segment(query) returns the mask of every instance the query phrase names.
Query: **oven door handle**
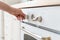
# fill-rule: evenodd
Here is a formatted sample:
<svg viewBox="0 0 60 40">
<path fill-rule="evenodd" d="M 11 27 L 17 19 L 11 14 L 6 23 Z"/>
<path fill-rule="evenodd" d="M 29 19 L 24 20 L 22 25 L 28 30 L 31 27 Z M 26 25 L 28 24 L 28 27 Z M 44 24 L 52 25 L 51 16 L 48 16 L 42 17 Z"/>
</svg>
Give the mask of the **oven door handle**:
<svg viewBox="0 0 60 40">
<path fill-rule="evenodd" d="M 60 31 L 53 29 L 42 26 L 31 23 L 23 21 L 21 22 L 24 23 L 35 27 L 48 31 L 53 33 L 58 34 L 60 35 Z"/>
</svg>

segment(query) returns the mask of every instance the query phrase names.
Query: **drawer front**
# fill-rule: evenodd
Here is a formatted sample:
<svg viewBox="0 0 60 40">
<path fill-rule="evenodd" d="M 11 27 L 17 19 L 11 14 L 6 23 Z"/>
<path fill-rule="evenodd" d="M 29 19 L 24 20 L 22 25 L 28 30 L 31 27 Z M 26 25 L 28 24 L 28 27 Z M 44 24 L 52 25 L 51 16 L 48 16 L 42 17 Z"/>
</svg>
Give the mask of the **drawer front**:
<svg viewBox="0 0 60 40">
<path fill-rule="evenodd" d="M 38 8 L 25 9 L 22 9 L 24 13 L 28 15 L 33 14 L 36 16 L 34 17 L 41 16 L 42 18 L 42 22 L 29 21 L 27 21 L 38 25 L 39 25 L 49 28 L 60 31 L 60 6 L 55 6 L 57 7 L 50 7 Z M 42 37 L 49 36 L 53 39 L 51 40 L 56 40 L 60 39 L 60 35 L 47 31 L 42 29 L 36 28 L 32 26 L 26 24 L 22 24 L 23 28 L 24 26 L 26 31 L 27 30 L 38 35 Z"/>
</svg>

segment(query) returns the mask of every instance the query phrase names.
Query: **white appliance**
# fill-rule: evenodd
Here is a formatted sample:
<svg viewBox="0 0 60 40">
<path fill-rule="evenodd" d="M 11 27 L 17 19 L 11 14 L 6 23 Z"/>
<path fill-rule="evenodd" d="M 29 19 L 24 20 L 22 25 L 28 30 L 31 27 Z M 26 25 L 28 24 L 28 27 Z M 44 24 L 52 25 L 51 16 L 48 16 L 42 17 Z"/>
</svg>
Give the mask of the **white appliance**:
<svg viewBox="0 0 60 40">
<path fill-rule="evenodd" d="M 26 13 L 27 15 L 31 15 L 32 14 L 35 15 L 35 17 L 39 17 L 39 16 L 42 17 L 42 22 L 39 22 L 39 21 L 33 21 L 30 18 L 29 20 L 24 20 L 26 22 L 32 23 L 38 26 L 39 25 L 42 26 L 42 27 L 34 27 L 34 26 L 30 25 L 27 23 L 26 25 L 25 23 L 21 23 L 21 26 L 22 26 L 22 30 L 24 30 L 22 31 L 23 32 L 23 35 L 25 34 L 24 32 L 27 32 L 27 35 L 31 36 L 32 35 L 34 37 L 35 36 L 36 38 L 34 40 L 36 39 L 36 40 L 39 40 L 39 37 L 40 37 L 40 40 L 42 40 L 42 38 L 44 38 L 44 37 L 50 37 L 51 38 L 51 40 L 57 40 L 60 39 L 60 6 L 59 5 L 55 5 L 55 6 L 46 6 L 46 7 L 44 7 L 42 6 L 42 7 L 38 7 L 38 8 L 25 8 L 25 9 L 22 9 L 24 13 Z M 25 40 L 24 37 L 26 38 L 26 36 L 23 36 L 23 39 Z M 37 37 L 36 35 L 38 35 Z M 30 40 L 32 40 L 31 38 Z M 31 16 L 28 16 L 31 17 Z M 25 31 L 25 30 L 27 30 Z M 31 32 L 29 33 L 29 32 Z M 30 35 L 30 34 L 32 34 Z M 41 19 L 41 18 L 40 18 Z M 44 27 L 44 28 L 43 27 Z M 24 31 L 24 32 L 23 31 Z M 28 39 L 28 38 L 27 38 Z M 38 38 L 38 39 L 37 38 Z"/>
<path fill-rule="evenodd" d="M 8 18 L 8 21 L 6 21 L 6 25 L 5 25 L 6 27 L 5 27 L 5 40 L 57 40 L 60 39 L 60 5 L 34 6 L 34 7 L 24 7 L 24 8 L 22 8 L 22 10 L 26 15 L 28 15 L 28 18 L 26 20 L 24 20 L 24 22 L 32 23 L 31 25 L 30 24 L 26 24 L 26 23 L 19 22 L 20 24 L 18 24 L 17 20 L 13 20 L 13 18 L 11 18 L 10 16 L 8 17 L 6 16 Z M 19 6 L 19 5 L 15 5 L 15 7 Z M 34 16 L 32 16 L 32 13 Z M 9 20 L 11 20 L 9 21 Z M 34 24 L 32 25 L 32 24 Z M 19 8 L 19 7 L 18 7 Z M 10 18 L 11 18 L 11 19 Z M 9 23 L 8 23 L 9 22 Z M 8 24 L 7 23 L 8 23 Z M 17 23 L 17 24 L 16 24 Z M 10 25 L 10 26 L 9 25 Z M 9 26 L 9 27 L 8 26 Z"/>
</svg>

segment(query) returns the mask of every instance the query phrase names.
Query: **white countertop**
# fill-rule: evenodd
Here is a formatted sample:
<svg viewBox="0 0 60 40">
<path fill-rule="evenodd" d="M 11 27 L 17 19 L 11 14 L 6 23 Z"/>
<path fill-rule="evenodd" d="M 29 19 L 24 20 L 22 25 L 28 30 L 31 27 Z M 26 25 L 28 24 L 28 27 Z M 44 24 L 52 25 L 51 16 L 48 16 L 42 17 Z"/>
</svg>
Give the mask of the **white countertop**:
<svg viewBox="0 0 60 40">
<path fill-rule="evenodd" d="M 60 1 L 28 1 L 30 2 L 26 2 L 13 5 L 13 7 L 20 8 L 29 7 L 40 6 L 52 5 L 56 5 L 59 4 L 60 6 Z"/>
</svg>

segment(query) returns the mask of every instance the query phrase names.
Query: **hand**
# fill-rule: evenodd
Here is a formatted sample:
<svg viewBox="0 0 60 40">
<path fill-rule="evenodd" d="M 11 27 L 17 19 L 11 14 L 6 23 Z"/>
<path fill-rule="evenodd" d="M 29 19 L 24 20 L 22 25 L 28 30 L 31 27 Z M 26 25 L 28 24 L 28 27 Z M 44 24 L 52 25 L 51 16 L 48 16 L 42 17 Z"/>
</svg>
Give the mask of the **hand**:
<svg viewBox="0 0 60 40">
<path fill-rule="evenodd" d="M 25 19 L 25 14 L 23 13 L 21 9 L 13 8 L 12 9 L 10 13 L 11 14 L 17 17 L 18 20 L 21 20 Z"/>
</svg>

